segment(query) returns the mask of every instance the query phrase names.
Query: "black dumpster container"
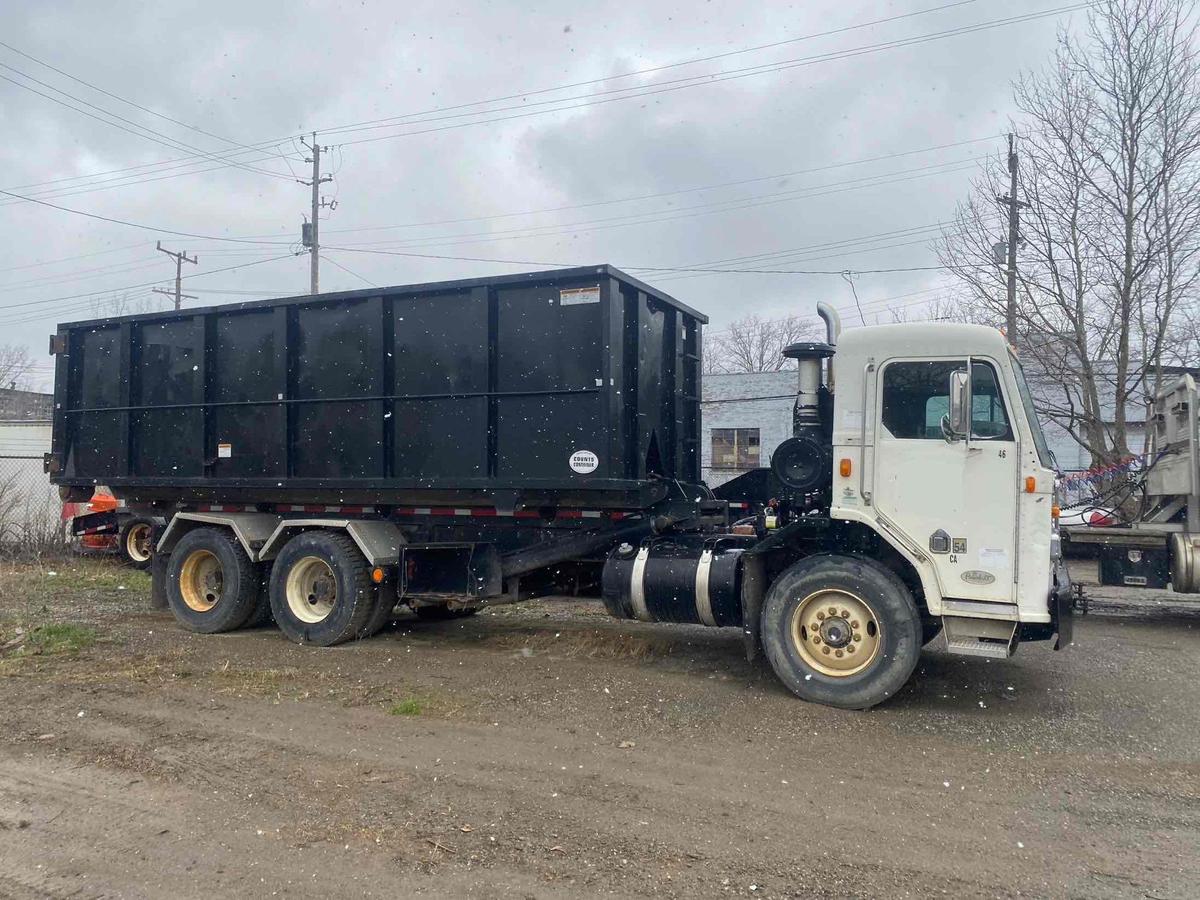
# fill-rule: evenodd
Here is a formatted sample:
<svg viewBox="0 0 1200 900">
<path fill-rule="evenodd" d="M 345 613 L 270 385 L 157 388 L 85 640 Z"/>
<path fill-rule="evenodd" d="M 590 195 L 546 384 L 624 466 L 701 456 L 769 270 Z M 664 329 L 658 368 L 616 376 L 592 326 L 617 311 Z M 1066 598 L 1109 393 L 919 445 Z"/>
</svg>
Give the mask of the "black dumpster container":
<svg viewBox="0 0 1200 900">
<path fill-rule="evenodd" d="M 46 465 L 54 483 L 81 489 L 104 483 L 129 500 L 168 503 L 249 503 L 491 504 L 500 507 L 578 504 L 634 509 L 651 505 L 671 491 L 699 481 L 701 314 L 610 266 L 602 266 L 299 297 L 59 325 L 51 349 L 57 354 L 53 443 Z"/>
</svg>

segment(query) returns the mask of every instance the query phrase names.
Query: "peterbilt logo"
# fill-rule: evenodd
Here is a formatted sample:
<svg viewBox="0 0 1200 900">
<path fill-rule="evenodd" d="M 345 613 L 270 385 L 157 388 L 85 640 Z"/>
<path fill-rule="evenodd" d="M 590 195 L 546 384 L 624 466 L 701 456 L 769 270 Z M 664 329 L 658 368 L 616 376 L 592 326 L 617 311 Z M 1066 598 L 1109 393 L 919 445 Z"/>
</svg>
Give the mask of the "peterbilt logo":
<svg viewBox="0 0 1200 900">
<path fill-rule="evenodd" d="M 960 578 L 965 582 L 976 585 L 984 585 L 993 583 L 996 577 L 991 573 L 980 570 L 968 570 L 960 573 Z"/>
</svg>

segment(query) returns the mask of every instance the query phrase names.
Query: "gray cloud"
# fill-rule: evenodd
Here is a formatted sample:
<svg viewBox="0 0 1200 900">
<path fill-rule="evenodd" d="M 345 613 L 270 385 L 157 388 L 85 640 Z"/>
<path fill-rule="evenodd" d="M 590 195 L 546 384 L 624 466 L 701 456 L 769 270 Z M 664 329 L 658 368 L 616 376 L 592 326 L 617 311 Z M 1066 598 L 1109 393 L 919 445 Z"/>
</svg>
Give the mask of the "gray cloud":
<svg viewBox="0 0 1200 900">
<path fill-rule="evenodd" d="M 703 192 L 528 216 L 380 231 L 347 231 L 368 226 L 449 220 L 616 199 L 790 172 L 1001 133 L 1011 112 L 1008 84 L 1020 69 L 1039 65 L 1052 45 L 1056 21 L 1048 19 L 912 47 L 574 110 L 347 146 L 331 155 L 339 206 L 321 225 L 326 246 L 407 241 L 408 252 L 544 262 L 682 265 L 825 243 L 945 221 L 967 189 L 967 170 L 803 198 L 771 198 L 766 195 L 960 160 L 998 149 L 999 141 Z M 118 0 L 105 4 L 54 2 L 0 8 L 0 39 L 123 97 L 237 142 L 253 144 L 299 133 L 601 77 L 925 8 L 931 3 L 679 4 L 301 4 L 215 3 L 158 7 Z M 0 202 L 0 320 L 6 339 L 41 348 L 55 321 L 88 317 L 86 297 L 38 306 L 12 306 L 170 278 L 171 263 L 153 250 L 155 235 L 28 204 Z M 295 241 L 308 198 L 283 159 L 255 161 L 283 178 L 231 168 L 174 177 L 51 199 L 69 207 L 181 231 Z M 10 84 L 0 81 L 0 188 L 160 162 L 183 154 L 99 122 Z M 848 285 L 836 276 L 713 275 L 686 277 L 643 274 L 712 316 L 716 327 L 743 313 L 809 313 L 816 298 L 852 308 Z M 1030 0 L 998 7 L 981 3 L 868 29 L 617 82 L 663 87 L 681 75 L 726 70 L 925 33 L 1047 7 Z M 523 266 L 329 251 L 339 263 L 379 285 L 517 270 Z M 246 298 L 212 290 L 299 294 L 307 288 L 307 260 L 302 257 L 189 280 L 206 304 Z M 224 155 L 231 145 L 143 114 L 0 48 L 0 61 L 189 145 Z M 921 244 L 825 259 L 785 258 L 784 267 L 843 269 L 933 265 L 933 255 Z M 288 248 L 163 237 L 165 243 L 201 255 L 200 272 L 288 252 Z M 935 272 L 857 278 L 860 296 L 878 313 L 883 298 L 931 287 Z M 322 285 L 330 291 L 363 286 L 353 275 L 325 264 Z M 715 213 L 684 208 L 740 198 L 764 205 Z M 100 255 L 33 269 L 12 267 L 101 251 Z M 389 132 L 368 131 L 321 138 L 332 144 Z M 612 88 L 610 82 L 569 92 L 582 97 Z M 661 220 L 637 225 L 618 220 L 639 214 Z M 406 129 L 417 131 L 458 123 L 448 119 Z M 511 234 L 542 226 L 537 237 Z"/>
</svg>

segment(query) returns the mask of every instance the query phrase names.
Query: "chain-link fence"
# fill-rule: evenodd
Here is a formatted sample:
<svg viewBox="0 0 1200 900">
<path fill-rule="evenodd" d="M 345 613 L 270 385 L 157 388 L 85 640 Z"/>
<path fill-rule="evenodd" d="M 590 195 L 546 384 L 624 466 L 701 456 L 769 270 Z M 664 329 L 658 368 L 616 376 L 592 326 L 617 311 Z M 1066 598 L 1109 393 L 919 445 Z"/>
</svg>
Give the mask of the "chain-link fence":
<svg viewBox="0 0 1200 900">
<path fill-rule="evenodd" d="M 0 455 L 0 552 L 8 554 L 17 552 L 28 553 L 58 552 L 68 548 L 69 524 L 63 521 L 62 512 L 63 506 L 56 487 L 50 484 L 48 476 L 44 474 L 42 457 L 29 455 Z"/>
</svg>

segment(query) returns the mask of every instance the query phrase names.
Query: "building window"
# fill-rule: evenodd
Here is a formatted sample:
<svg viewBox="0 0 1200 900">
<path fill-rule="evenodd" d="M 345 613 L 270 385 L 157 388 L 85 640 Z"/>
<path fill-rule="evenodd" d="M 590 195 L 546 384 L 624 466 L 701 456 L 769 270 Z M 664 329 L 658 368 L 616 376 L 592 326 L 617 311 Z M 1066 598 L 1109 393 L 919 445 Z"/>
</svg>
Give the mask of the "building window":
<svg viewBox="0 0 1200 900">
<path fill-rule="evenodd" d="M 965 361 L 932 361 L 890 363 L 884 371 L 881 410 L 882 424 L 893 437 L 904 439 L 942 439 L 941 420 L 949 411 L 949 379 L 952 371 L 965 369 Z M 995 371 L 990 363 L 976 361 L 972 365 L 972 438 L 1012 441 L 1012 435 Z"/>
<path fill-rule="evenodd" d="M 760 466 L 760 434 L 758 428 L 741 428 L 737 429 L 712 429 L 712 459 L 711 464 L 712 468 L 741 469 L 756 468 Z"/>
</svg>

